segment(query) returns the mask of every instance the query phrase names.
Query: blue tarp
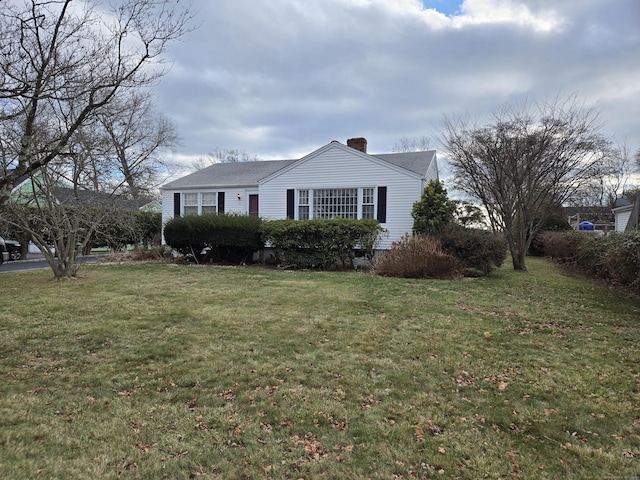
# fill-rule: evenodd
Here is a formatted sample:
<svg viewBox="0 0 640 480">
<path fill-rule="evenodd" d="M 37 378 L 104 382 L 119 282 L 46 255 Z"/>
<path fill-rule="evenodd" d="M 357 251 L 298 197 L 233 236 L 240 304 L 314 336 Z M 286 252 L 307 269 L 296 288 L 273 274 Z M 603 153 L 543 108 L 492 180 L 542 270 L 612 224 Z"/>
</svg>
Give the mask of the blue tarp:
<svg viewBox="0 0 640 480">
<path fill-rule="evenodd" d="M 594 224 L 588 221 L 581 221 L 579 225 L 579 230 L 595 230 Z"/>
</svg>

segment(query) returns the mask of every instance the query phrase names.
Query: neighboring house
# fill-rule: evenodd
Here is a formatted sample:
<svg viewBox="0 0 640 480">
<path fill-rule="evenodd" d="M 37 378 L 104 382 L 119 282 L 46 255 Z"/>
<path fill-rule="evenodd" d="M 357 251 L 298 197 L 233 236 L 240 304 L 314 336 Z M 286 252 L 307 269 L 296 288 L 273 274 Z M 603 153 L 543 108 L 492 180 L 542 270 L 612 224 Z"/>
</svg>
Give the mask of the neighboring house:
<svg viewBox="0 0 640 480">
<path fill-rule="evenodd" d="M 578 230 L 580 223 L 586 221 L 590 222 L 594 225 L 596 230 L 608 231 L 613 229 L 614 225 L 614 216 L 610 207 L 598 206 L 583 206 L 581 207 L 563 207 L 563 210 L 569 224 L 576 230 Z"/>
<path fill-rule="evenodd" d="M 289 218 L 299 220 L 318 218 L 376 218 L 390 234 L 379 247 L 387 248 L 404 234 L 411 232 L 413 223 L 411 212 L 413 203 L 419 200 L 428 181 L 438 179 L 436 151 L 387 154 L 367 154 L 367 139 L 355 138 L 347 141 L 347 145 L 334 141 L 299 159 L 215 164 L 162 186 L 163 224 L 175 216 L 213 212 L 246 214 L 258 216 L 268 220 Z"/>
<path fill-rule="evenodd" d="M 73 189 L 70 185 L 60 184 L 51 189 L 55 203 L 62 205 L 72 205 L 81 204 L 87 206 L 108 206 L 131 210 L 139 210 L 156 212 L 161 213 L 161 205 L 160 201 L 146 197 L 138 199 L 131 199 L 124 196 L 102 192 L 81 189 L 77 191 Z M 41 190 L 38 190 L 38 178 L 36 174 L 36 180 L 35 182 L 26 176 L 21 178 L 11 192 L 11 199 L 17 203 L 28 204 L 33 204 L 43 201 L 45 197 Z"/>
<path fill-rule="evenodd" d="M 639 230 L 640 200 L 640 195 L 638 195 L 634 203 L 629 203 L 626 205 L 611 209 L 615 217 L 615 231 L 620 232 L 634 229 Z"/>
</svg>

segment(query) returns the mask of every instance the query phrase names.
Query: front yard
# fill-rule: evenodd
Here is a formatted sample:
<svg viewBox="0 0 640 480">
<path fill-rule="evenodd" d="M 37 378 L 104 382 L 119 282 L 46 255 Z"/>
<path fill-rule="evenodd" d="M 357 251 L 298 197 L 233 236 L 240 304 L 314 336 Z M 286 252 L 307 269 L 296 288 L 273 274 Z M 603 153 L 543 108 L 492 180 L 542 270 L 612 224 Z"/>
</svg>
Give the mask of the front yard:
<svg viewBox="0 0 640 480">
<path fill-rule="evenodd" d="M 517 273 L 505 266 L 490 278 L 458 281 L 412 280 L 376 277 L 360 273 L 290 272 L 260 269 L 139 264 L 83 266 L 78 281 L 54 282 L 48 270 L 0 275 L 0 473 L 8 479 L 155 478 L 341 478 L 630 478 L 640 473 L 640 300 L 578 278 L 565 276 L 541 259 L 528 259 L 530 273 Z"/>
</svg>

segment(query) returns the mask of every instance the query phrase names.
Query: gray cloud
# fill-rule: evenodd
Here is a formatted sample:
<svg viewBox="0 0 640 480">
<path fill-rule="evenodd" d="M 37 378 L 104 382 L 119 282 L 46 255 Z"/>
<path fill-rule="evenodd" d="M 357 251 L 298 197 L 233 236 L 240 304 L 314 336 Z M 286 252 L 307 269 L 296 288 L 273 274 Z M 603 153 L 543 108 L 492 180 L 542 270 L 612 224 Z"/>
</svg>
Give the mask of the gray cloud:
<svg viewBox="0 0 640 480">
<path fill-rule="evenodd" d="M 589 105 L 600 105 L 607 130 L 636 149 L 640 144 L 638 132 L 640 81 L 640 3 L 636 0 L 466 0 L 453 18 L 425 8 L 417 0 L 197 0 L 199 28 L 171 50 L 174 66 L 156 89 L 160 109 L 175 121 L 182 139 L 179 155 L 196 157 L 216 148 L 241 148 L 262 158 L 295 158 L 335 139 L 343 141 L 352 136 L 367 136 L 371 152 L 387 152 L 401 136 L 434 136 L 443 114 L 469 113 L 475 117 L 490 113 L 505 102 L 527 97 L 536 101 L 576 93 Z"/>
</svg>

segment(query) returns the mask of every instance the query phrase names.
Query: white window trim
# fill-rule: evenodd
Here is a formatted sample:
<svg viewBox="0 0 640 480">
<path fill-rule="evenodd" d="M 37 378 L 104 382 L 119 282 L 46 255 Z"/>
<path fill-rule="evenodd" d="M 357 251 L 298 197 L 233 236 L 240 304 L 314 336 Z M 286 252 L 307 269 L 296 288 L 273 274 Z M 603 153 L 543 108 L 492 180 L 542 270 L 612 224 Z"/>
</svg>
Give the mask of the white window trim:
<svg viewBox="0 0 640 480">
<path fill-rule="evenodd" d="M 295 190 L 295 219 L 300 221 L 300 207 L 303 206 L 308 207 L 309 213 L 309 219 L 317 219 L 314 215 L 314 190 L 341 189 L 357 189 L 357 219 L 363 219 L 363 203 L 364 189 L 368 188 L 373 190 L 373 216 L 370 218 L 375 220 L 378 202 L 378 188 L 375 186 L 353 187 L 327 187 L 305 188 L 300 188 Z M 308 203 L 303 205 L 300 204 L 299 200 L 301 191 L 305 191 L 308 192 Z"/>
</svg>

